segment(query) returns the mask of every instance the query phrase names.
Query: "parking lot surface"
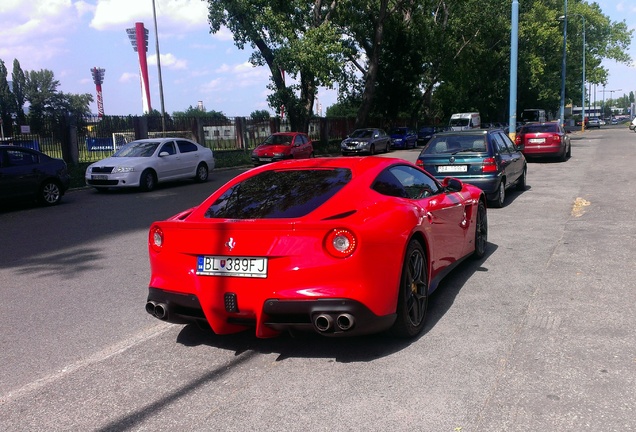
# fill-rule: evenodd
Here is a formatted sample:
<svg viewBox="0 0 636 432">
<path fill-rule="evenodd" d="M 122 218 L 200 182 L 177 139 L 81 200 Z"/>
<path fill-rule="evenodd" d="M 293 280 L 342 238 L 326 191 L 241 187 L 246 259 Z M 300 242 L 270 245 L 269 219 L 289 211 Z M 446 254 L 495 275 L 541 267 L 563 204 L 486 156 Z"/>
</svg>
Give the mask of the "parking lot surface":
<svg viewBox="0 0 636 432">
<path fill-rule="evenodd" d="M 572 158 L 566 162 L 530 161 L 526 191 L 509 193 L 503 209 L 489 209 L 489 252 L 483 261 L 467 261 L 444 280 L 429 302 L 429 316 L 424 333 L 416 340 L 404 341 L 381 335 L 349 339 L 328 339 L 315 336 L 259 340 L 249 333 L 218 337 L 189 326 L 163 324 L 145 313 L 144 304 L 149 274 L 146 246 L 148 224 L 196 204 L 238 170 L 213 172 L 209 183 L 168 185 L 146 194 L 129 191 L 101 194 L 91 190 L 71 191 L 57 208 L 22 207 L 0 210 L 0 322 L 1 330 L 0 431 L 92 430 L 353 431 L 417 430 L 430 431 L 636 431 L 636 219 L 634 215 L 636 134 L 626 129 L 600 129 L 572 135 Z M 404 150 L 388 154 L 414 161 L 418 150 Z"/>
</svg>

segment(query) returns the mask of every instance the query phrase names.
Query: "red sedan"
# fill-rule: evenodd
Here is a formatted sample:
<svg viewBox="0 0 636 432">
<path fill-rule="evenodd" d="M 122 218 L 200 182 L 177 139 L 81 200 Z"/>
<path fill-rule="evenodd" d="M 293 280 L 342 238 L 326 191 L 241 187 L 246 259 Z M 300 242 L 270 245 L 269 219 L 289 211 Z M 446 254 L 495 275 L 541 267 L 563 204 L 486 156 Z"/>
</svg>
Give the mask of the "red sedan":
<svg viewBox="0 0 636 432">
<path fill-rule="evenodd" d="M 561 125 L 555 122 L 547 123 L 529 123 L 522 126 L 516 136 L 516 143 L 525 157 L 556 157 L 562 161 L 566 161 L 571 155 L 571 145 L 570 138 Z"/>
<path fill-rule="evenodd" d="M 279 132 L 271 135 L 261 144 L 254 149 L 251 156 L 252 161 L 255 166 L 267 163 L 288 159 L 298 159 L 314 157 L 314 151 L 312 142 L 306 134 L 298 132 Z"/>
<path fill-rule="evenodd" d="M 318 158 L 269 164 L 247 171 L 225 184 L 199 205 L 151 226 L 148 239 L 151 271 L 146 312 L 166 322 L 208 324 L 216 334 L 227 334 L 253 328 L 257 337 L 271 337 L 285 331 L 313 331 L 326 336 L 356 335 L 391 330 L 395 336 L 414 337 L 424 328 L 428 297 L 446 274 L 467 256 L 485 256 L 487 240 L 486 198 L 482 190 L 449 177 L 441 183 L 413 164 L 396 158 L 355 157 L 351 158 Z"/>
</svg>

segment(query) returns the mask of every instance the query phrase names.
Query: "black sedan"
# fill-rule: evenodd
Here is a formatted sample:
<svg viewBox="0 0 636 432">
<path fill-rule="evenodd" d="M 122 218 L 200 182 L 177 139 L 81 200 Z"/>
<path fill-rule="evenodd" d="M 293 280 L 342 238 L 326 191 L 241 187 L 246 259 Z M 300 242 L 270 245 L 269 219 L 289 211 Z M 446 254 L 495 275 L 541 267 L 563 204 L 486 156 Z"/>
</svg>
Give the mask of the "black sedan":
<svg viewBox="0 0 636 432">
<path fill-rule="evenodd" d="M 50 157 L 38 151 L 13 145 L 0 145 L 0 203 L 23 200 L 33 200 L 45 205 L 54 205 L 59 203 L 62 197 L 69 187 L 70 177 L 66 164 L 63 160 Z"/>
<path fill-rule="evenodd" d="M 503 207 L 505 199 L 506 190 L 514 186 L 519 190 L 525 190 L 526 186 L 527 163 L 525 157 L 504 131 L 500 129 L 478 129 L 467 131 L 438 133 L 432 137 L 428 144 L 421 152 L 416 163 L 438 179 L 442 180 L 446 177 L 453 177 L 478 187 L 484 191 L 494 207 Z"/>
</svg>

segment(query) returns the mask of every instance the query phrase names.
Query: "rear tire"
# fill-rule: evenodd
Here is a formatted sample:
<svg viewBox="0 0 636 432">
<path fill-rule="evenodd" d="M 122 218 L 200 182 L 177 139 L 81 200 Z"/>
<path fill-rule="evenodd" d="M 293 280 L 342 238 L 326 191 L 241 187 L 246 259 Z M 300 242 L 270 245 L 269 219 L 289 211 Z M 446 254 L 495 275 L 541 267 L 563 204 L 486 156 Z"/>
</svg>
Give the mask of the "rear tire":
<svg viewBox="0 0 636 432">
<path fill-rule="evenodd" d="M 197 167 L 196 171 L 195 180 L 196 181 L 201 183 L 207 181 L 209 173 L 207 165 L 204 163 L 200 163 Z"/>
<path fill-rule="evenodd" d="M 495 199 L 492 201 L 493 207 L 498 208 L 502 208 L 504 204 L 505 200 L 505 181 L 502 179 L 497 190 Z"/>
<path fill-rule="evenodd" d="M 520 191 L 525 191 L 526 187 L 527 187 L 526 182 L 527 173 L 527 169 L 528 168 L 524 167 L 521 175 L 517 181 L 516 188 Z"/>
<path fill-rule="evenodd" d="M 396 314 L 396 320 L 391 329 L 391 333 L 398 337 L 409 338 L 415 337 L 421 332 L 424 327 L 427 309 L 428 297 L 428 285 L 427 264 L 426 255 L 420 243 L 416 240 L 411 240 L 408 246 L 403 266 L 398 295 Z"/>
</svg>

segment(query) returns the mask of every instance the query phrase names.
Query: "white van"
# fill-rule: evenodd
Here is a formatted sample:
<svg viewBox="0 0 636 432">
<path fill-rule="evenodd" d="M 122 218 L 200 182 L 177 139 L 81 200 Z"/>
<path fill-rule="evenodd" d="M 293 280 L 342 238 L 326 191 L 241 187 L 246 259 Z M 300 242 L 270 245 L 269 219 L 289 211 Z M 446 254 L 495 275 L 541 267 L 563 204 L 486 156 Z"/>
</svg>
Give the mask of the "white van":
<svg viewBox="0 0 636 432">
<path fill-rule="evenodd" d="M 451 131 L 455 131 L 468 130 L 482 127 L 481 126 L 480 115 L 478 112 L 470 112 L 468 113 L 460 113 L 452 114 L 449 124 Z"/>
</svg>

